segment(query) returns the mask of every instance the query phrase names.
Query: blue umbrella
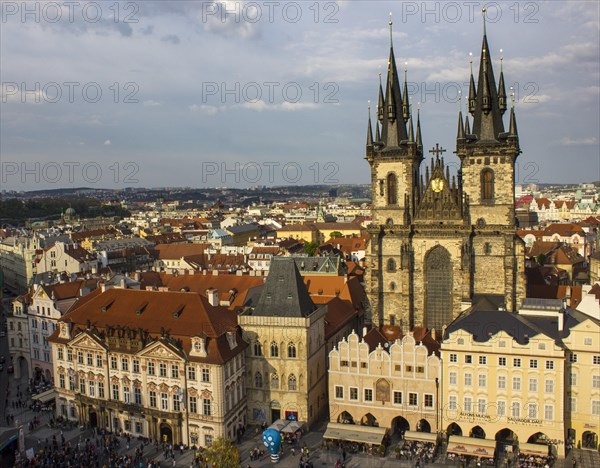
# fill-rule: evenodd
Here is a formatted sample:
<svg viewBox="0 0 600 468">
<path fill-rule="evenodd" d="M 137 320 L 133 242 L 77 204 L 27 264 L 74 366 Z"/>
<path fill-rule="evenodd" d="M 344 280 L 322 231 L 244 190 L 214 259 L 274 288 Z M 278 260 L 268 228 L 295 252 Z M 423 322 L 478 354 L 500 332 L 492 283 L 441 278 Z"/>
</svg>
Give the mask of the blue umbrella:
<svg viewBox="0 0 600 468">
<path fill-rule="evenodd" d="M 282 439 L 280 434 L 278 430 L 271 428 L 267 428 L 263 433 L 263 443 L 267 448 L 271 454 L 271 461 L 276 464 L 279 460 L 279 451 Z"/>
</svg>

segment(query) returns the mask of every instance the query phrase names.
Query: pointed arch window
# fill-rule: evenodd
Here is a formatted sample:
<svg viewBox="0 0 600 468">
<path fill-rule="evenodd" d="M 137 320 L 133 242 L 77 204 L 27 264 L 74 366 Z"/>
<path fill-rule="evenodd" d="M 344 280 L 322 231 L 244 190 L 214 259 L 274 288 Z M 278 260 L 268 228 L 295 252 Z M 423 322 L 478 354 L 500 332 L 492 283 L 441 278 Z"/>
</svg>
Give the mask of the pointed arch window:
<svg viewBox="0 0 600 468">
<path fill-rule="evenodd" d="M 387 271 L 390 272 L 395 272 L 396 270 L 396 263 L 394 259 L 393 258 L 389 258 L 387 264 Z"/>
<path fill-rule="evenodd" d="M 297 357 L 297 353 L 295 344 L 293 343 L 289 343 L 288 346 L 288 358 L 295 358 Z"/>
<path fill-rule="evenodd" d="M 254 344 L 254 355 L 258 357 L 262 356 L 262 350 L 261 345 L 259 341 L 255 341 Z"/>
<path fill-rule="evenodd" d="M 274 389 L 278 389 L 279 387 L 279 378 L 277 374 L 272 374 L 271 377 L 271 388 Z"/>
<path fill-rule="evenodd" d="M 397 205 L 397 178 L 394 173 L 390 173 L 387 177 L 387 199 L 388 205 Z"/>
<path fill-rule="evenodd" d="M 296 378 L 294 374 L 291 374 L 288 379 L 288 390 L 292 391 L 296 391 L 297 389 L 297 382 Z"/>
<path fill-rule="evenodd" d="M 481 197 L 482 201 L 494 201 L 494 174 L 492 170 L 487 168 L 482 171 L 481 176 Z"/>
<path fill-rule="evenodd" d="M 262 375 L 259 371 L 255 375 L 255 387 L 260 388 L 262 388 L 263 384 L 263 380 Z"/>
<path fill-rule="evenodd" d="M 270 351 L 271 357 L 279 357 L 279 350 L 278 345 L 274 342 L 272 342 L 270 346 Z"/>
</svg>

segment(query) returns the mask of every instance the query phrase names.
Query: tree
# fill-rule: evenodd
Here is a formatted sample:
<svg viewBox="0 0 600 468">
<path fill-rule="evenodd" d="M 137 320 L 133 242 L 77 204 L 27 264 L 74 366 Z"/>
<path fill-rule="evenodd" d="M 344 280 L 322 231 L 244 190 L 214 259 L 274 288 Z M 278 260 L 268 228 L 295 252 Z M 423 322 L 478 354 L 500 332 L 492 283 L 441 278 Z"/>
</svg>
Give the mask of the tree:
<svg viewBox="0 0 600 468">
<path fill-rule="evenodd" d="M 334 238 L 343 237 L 343 234 L 339 231 L 334 231 L 330 233 L 330 238 Z"/>
<path fill-rule="evenodd" d="M 236 467 L 240 465 L 240 456 L 238 447 L 234 444 L 232 440 L 226 438 L 220 437 L 213 441 L 211 446 L 206 448 L 204 454 L 211 468 L 223 468 Z"/>
<path fill-rule="evenodd" d="M 305 251 L 309 256 L 314 256 L 317 248 L 318 246 L 318 244 L 314 242 L 306 242 L 304 243 Z"/>
</svg>

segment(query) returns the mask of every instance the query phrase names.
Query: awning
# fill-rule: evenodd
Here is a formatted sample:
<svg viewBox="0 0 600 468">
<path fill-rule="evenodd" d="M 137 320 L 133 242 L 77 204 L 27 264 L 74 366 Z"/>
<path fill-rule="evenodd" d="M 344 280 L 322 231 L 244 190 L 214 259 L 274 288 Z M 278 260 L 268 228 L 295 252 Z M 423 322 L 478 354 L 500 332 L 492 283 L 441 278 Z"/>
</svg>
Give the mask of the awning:
<svg viewBox="0 0 600 468">
<path fill-rule="evenodd" d="M 448 447 L 447 452 L 462 455 L 480 457 L 493 458 L 496 444 L 495 440 L 484 439 L 460 436 L 450 436 L 448 443 Z"/>
<path fill-rule="evenodd" d="M 432 433 L 413 431 L 406 431 L 404 434 L 404 440 L 418 441 L 436 443 L 437 439 L 437 435 Z"/>
<path fill-rule="evenodd" d="M 48 403 L 55 400 L 56 396 L 56 392 L 55 389 L 51 389 L 33 396 L 32 400 L 38 401 L 43 404 Z"/>
<path fill-rule="evenodd" d="M 10 444 L 17 439 L 18 435 L 18 428 L 2 428 L 0 431 L 0 452 L 6 448 Z"/>
<path fill-rule="evenodd" d="M 290 423 L 281 430 L 281 432 L 292 433 L 294 433 L 300 430 L 301 430 L 304 425 L 304 423 L 296 421 L 291 421 Z"/>
<path fill-rule="evenodd" d="M 523 443 L 519 443 L 519 451 L 521 454 L 525 454 L 539 456 L 548 456 L 549 452 L 549 448 L 548 445 L 543 444 Z"/>
<path fill-rule="evenodd" d="M 277 419 L 270 427 L 269 425 L 269 429 L 274 429 L 280 432 L 291 422 L 286 420 L 281 419 Z"/>
<path fill-rule="evenodd" d="M 340 440 L 360 443 L 380 445 L 384 437 L 387 432 L 386 428 L 336 423 L 329 422 L 323 438 L 336 440 Z"/>
</svg>

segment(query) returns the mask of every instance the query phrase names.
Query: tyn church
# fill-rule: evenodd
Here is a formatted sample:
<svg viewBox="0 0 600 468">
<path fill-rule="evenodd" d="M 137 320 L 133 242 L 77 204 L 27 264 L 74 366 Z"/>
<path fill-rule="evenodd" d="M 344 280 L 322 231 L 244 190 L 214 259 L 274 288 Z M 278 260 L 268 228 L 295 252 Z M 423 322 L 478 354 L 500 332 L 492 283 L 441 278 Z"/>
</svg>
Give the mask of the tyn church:
<svg viewBox="0 0 600 468">
<path fill-rule="evenodd" d="M 392 324 L 410 328 L 422 326 L 439 331 L 481 295 L 494 295 L 501 308 L 514 312 L 525 295 L 524 245 L 515 233 L 514 193 L 515 163 L 520 151 L 514 105 L 510 106 L 508 132 L 502 119 L 509 106 L 502 69 L 496 83 L 488 40 L 484 29 L 477 86 L 471 69 L 468 109 L 472 122 L 459 111 L 456 150 L 461 165 L 457 175 L 451 177 L 438 146 L 431 151 L 434 155 L 430 164 L 423 164 L 424 155 L 420 117 L 413 121 L 406 79 L 401 90 L 393 47 L 391 43 L 385 88 L 380 83 L 374 135 L 370 114 L 367 132 L 366 158 L 371 168 L 372 203 L 371 245 L 368 254 L 367 286 L 372 308 L 371 319 L 374 325 Z"/>
</svg>

